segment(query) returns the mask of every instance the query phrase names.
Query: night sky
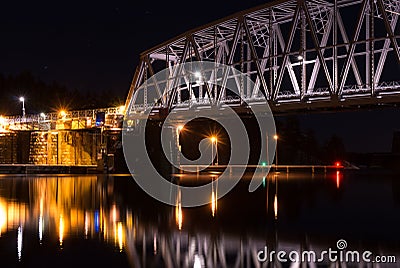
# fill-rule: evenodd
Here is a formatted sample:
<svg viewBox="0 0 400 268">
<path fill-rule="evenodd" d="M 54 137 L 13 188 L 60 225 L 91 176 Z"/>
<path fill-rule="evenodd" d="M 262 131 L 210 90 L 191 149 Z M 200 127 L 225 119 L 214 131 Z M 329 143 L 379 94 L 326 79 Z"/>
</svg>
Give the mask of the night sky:
<svg viewBox="0 0 400 268">
<path fill-rule="evenodd" d="M 33 1 L 3 1 L 0 10 L 0 73 L 7 75 L 29 70 L 37 77 L 47 82 L 56 81 L 70 89 L 102 91 L 111 90 L 122 97 L 126 97 L 141 52 L 188 30 L 239 11 L 265 3 L 261 0 L 232 1 L 212 0 L 200 1 L 165 1 L 161 2 L 149 1 L 79 1 L 55 1 L 51 2 Z M 400 129 L 400 113 L 396 110 L 383 110 L 333 114 L 304 115 L 300 117 L 303 128 L 313 128 L 322 140 L 335 133 L 343 137 L 347 150 L 367 152 L 390 150 L 393 130 Z"/>
</svg>

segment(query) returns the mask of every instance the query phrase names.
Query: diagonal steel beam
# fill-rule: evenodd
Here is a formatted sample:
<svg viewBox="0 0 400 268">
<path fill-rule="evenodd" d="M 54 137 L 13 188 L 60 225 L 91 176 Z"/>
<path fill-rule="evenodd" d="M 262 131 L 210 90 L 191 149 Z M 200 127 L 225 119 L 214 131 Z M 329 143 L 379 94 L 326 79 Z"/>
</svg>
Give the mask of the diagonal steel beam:
<svg viewBox="0 0 400 268">
<path fill-rule="evenodd" d="M 233 77 L 235 81 L 236 85 L 239 90 L 240 87 L 240 83 L 239 79 L 237 75 L 233 75 Z M 227 45 L 225 43 L 225 50 L 228 55 L 229 53 L 229 49 Z"/>
<path fill-rule="evenodd" d="M 248 43 L 250 47 L 252 59 L 256 66 L 258 76 L 261 81 L 261 83 L 263 86 L 265 91 L 265 95 L 266 99 L 269 99 L 268 89 L 267 84 L 265 80 L 261 66 L 254 46 L 250 31 L 248 28 L 246 18 L 243 17 L 243 26 L 245 30 L 247 39 L 248 39 Z"/>
<path fill-rule="evenodd" d="M 349 39 L 346 32 L 342 18 L 339 12 L 337 14 L 337 20 L 339 28 L 343 41 L 346 45 L 345 44 L 346 51 L 349 51 L 349 47 L 351 47 L 347 44 L 349 43 Z M 350 63 L 358 86 L 362 86 L 362 81 L 360 73 L 355 60 L 354 55 L 353 55 L 350 60 Z"/>
<path fill-rule="evenodd" d="M 377 0 L 379 9 L 381 11 L 385 26 L 387 32 L 396 56 L 399 64 L 400 64 L 400 52 L 398 44 L 395 37 L 391 26 L 388 19 L 387 14 L 385 10 L 384 5 L 382 0 Z"/>
<path fill-rule="evenodd" d="M 308 91 L 310 91 L 314 89 L 318 74 L 319 73 L 320 65 L 320 63 L 318 57 L 315 61 L 312 73 L 310 79 L 307 92 Z M 327 28 L 324 33 L 321 40 L 321 47 L 325 47 L 329 38 L 329 34 L 330 35 L 333 23 L 334 12 L 331 12 L 328 19 Z M 321 48 L 322 55 L 324 54 L 325 50 L 325 48 L 323 48 L 322 50 Z"/>
<path fill-rule="evenodd" d="M 232 64 L 237 45 L 239 40 L 241 28 L 241 21 L 238 20 L 233 37 L 232 41 L 233 41 L 231 50 L 230 50 L 226 65 L 231 66 Z M 219 95 L 217 99 L 218 104 L 222 99 L 225 94 L 226 90 L 226 85 L 230 68 L 228 68 L 224 71 L 222 79 L 221 90 Z"/>
<path fill-rule="evenodd" d="M 345 64 L 342 70 L 341 79 L 341 80 L 337 94 L 339 96 L 341 96 L 343 91 L 344 86 L 348 75 L 351 60 L 354 54 L 355 48 L 355 43 L 358 39 L 361 30 L 367 4 L 367 0 L 363 0 L 358 16 L 356 28 L 354 32 L 352 41 L 351 41 L 345 61 Z M 340 18 L 338 15 L 338 19 Z"/>
<path fill-rule="evenodd" d="M 182 72 L 183 64 L 185 62 L 188 52 L 190 44 L 190 40 L 187 36 L 181 57 L 180 59 L 179 57 L 179 62 L 175 68 L 173 81 L 170 88 L 172 91 L 170 95 L 168 106 L 169 109 L 171 109 L 177 92 L 177 85 L 179 78 L 180 73 Z"/>
<path fill-rule="evenodd" d="M 261 66 L 262 72 L 264 72 L 266 68 L 267 60 L 268 62 L 269 52 L 270 48 L 269 45 L 267 45 L 264 50 L 263 54 L 263 58 L 261 61 Z M 261 83 L 259 77 L 257 76 L 255 83 L 253 92 L 251 98 L 256 98 L 257 94 L 258 95 L 260 84 Z M 270 92 L 268 92 L 268 97 L 270 94 Z"/>
<path fill-rule="evenodd" d="M 322 54 L 321 49 L 316 32 L 308 9 L 305 0 L 302 4 L 310 29 L 313 42 L 316 49 L 319 60 L 322 65 L 325 75 L 329 85 L 330 93 L 332 96 L 334 93 L 334 91 L 332 82 L 327 65 L 325 60 Z"/>
<path fill-rule="evenodd" d="M 148 67 L 148 71 L 149 71 L 151 77 L 156 89 L 158 96 L 159 99 L 162 95 L 159 87 L 158 82 L 155 76 L 154 70 L 151 64 L 149 59 L 149 55 L 146 55 L 145 60 Z"/>
<path fill-rule="evenodd" d="M 201 62 L 201 56 L 197 46 L 193 38 L 193 36 L 189 36 L 189 41 L 191 44 L 193 48 L 195 56 L 199 62 L 200 60 Z M 205 83 L 204 83 L 206 87 L 207 93 L 209 96 L 211 106 L 215 104 L 215 99 L 213 98 L 209 84 L 206 80 Z M 202 72 L 202 70 L 199 71 Z"/>
<path fill-rule="evenodd" d="M 292 85 L 294 89 L 295 93 L 300 95 L 300 88 L 295 74 L 291 63 L 290 58 L 288 58 L 287 61 L 287 68 Z M 277 38 L 281 47 L 282 51 L 284 51 L 285 47 L 285 43 L 279 24 L 275 27 L 276 30 Z"/>
<path fill-rule="evenodd" d="M 293 41 L 297 24 L 298 19 L 300 11 L 300 5 L 297 5 L 293 16 L 291 28 L 289 37 L 284 52 L 284 56 L 283 61 L 281 66 L 276 84 L 272 93 L 272 99 L 274 102 L 277 98 L 278 93 L 282 82 L 284 71 L 287 65 L 289 54 Z"/>
<path fill-rule="evenodd" d="M 390 44 L 390 40 L 388 39 L 386 39 L 384 43 L 381 55 L 378 62 L 375 74 L 375 84 L 376 86 L 379 84 L 381 75 L 383 70 L 384 65 L 386 60 L 389 49 Z M 391 28 L 394 30 L 396 26 L 398 19 L 399 16 L 396 14 L 395 16 L 394 14 L 391 24 Z"/>
<path fill-rule="evenodd" d="M 145 62 L 145 61 L 142 57 L 133 77 L 132 81 L 126 101 L 125 106 L 125 107 L 129 107 L 135 100 L 133 99 L 134 95 L 134 94 L 138 88 L 143 77 Z"/>
</svg>

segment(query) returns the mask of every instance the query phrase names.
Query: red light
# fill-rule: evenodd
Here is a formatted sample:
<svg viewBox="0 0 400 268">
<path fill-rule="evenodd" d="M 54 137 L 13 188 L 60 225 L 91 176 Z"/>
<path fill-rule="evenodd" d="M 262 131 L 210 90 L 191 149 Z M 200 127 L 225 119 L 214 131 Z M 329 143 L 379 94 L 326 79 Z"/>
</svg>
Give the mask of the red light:
<svg viewBox="0 0 400 268">
<path fill-rule="evenodd" d="M 336 163 L 335 161 L 335 166 L 338 167 L 340 167 L 340 162 L 338 160 Z"/>
</svg>

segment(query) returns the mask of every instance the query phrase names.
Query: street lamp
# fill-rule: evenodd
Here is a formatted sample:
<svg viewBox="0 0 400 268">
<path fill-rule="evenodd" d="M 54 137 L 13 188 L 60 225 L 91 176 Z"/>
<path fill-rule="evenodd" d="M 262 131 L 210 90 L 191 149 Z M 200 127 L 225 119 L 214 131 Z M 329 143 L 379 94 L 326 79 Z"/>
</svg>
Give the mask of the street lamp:
<svg viewBox="0 0 400 268">
<path fill-rule="evenodd" d="M 214 144 L 215 142 L 216 156 L 216 165 L 218 165 L 218 145 L 217 147 L 218 140 L 216 136 L 211 136 L 210 139 L 212 144 L 211 149 L 212 147 L 212 157 L 213 157 Z M 212 158 L 212 165 L 214 164 L 214 158 Z"/>
<path fill-rule="evenodd" d="M 180 141 L 179 136 L 180 138 L 180 133 L 183 129 L 184 131 L 184 125 L 178 125 L 176 128 L 176 144 L 179 152 L 177 154 L 177 161 L 179 166 L 180 164 L 180 158 L 181 148 Z"/>
<path fill-rule="evenodd" d="M 275 162 L 276 168 L 277 170 L 278 162 L 278 137 L 279 139 L 278 135 L 275 134 L 273 137 L 276 142 L 276 158 Z"/>
<path fill-rule="evenodd" d="M 25 98 L 21 96 L 19 99 L 20 102 L 22 102 L 22 116 L 25 117 L 25 108 L 24 101 L 25 103 Z"/>
</svg>

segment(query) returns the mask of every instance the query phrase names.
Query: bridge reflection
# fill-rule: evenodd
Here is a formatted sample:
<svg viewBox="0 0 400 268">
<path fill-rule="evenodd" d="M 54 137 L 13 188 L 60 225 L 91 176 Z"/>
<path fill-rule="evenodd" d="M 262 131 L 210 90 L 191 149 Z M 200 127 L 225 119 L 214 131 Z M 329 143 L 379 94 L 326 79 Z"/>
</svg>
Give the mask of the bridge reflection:
<svg viewBox="0 0 400 268">
<path fill-rule="evenodd" d="M 262 222 L 266 216 L 272 220 L 272 224 L 265 224 L 264 230 L 231 231 L 228 225 L 219 220 L 220 210 L 228 210 L 227 204 L 222 198 L 222 208 L 218 202 L 218 183 L 214 180 L 210 198 L 210 204 L 199 209 L 181 208 L 179 190 L 176 198 L 176 207 L 162 206 L 151 207 L 135 202 L 126 203 L 116 190 L 115 178 L 111 177 L 84 176 L 68 177 L 6 177 L 0 180 L 0 245 L 4 244 L 1 238 L 9 233 L 17 233 L 17 243 L 13 242 L 17 247 L 17 258 L 23 260 L 25 254 L 33 255 L 24 251 L 34 250 L 26 245 L 31 243 L 50 244 L 56 239 L 57 247 L 61 249 L 68 246 L 72 238 L 87 239 L 98 241 L 104 241 L 126 256 L 133 267 L 280 267 L 279 262 L 260 262 L 257 258 L 258 252 L 266 246 L 274 250 L 299 251 L 307 249 L 319 252 L 333 246 L 329 242 L 307 236 L 288 237 L 279 231 L 278 224 L 280 219 L 281 199 L 280 193 L 286 190 L 279 185 L 288 180 L 298 180 L 285 173 L 276 173 L 263 178 L 264 182 L 260 193 L 265 201 L 265 210 L 256 210 L 257 220 Z M 323 184 L 330 189 L 340 191 L 343 175 L 339 172 L 327 177 Z M 151 219 L 146 210 L 156 210 L 157 220 Z M 253 203 L 243 204 L 245 210 L 252 210 Z M 238 209 L 234 218 L 239 221 L 243 216 Z M 330 267 L 338 267 L 340 263 L 328 263 L 323 264 Z M 210 225 L 202 224 L 208 213 Z M 282 209 L 288 209 L 288 203 L 283 202 Z M 35 239 L 24 233 L 35 233 Z M 300 263 L 293 263 L 290 267 L 299 267 Z M 214 228 L 219 225 L 223 226 L 223 231 Z M 311 267 L 316 267 L 313 263 L 307 263 Z M 358 267 L 364 267 L 365 263 L 360 263 Z"/>
</svg>

